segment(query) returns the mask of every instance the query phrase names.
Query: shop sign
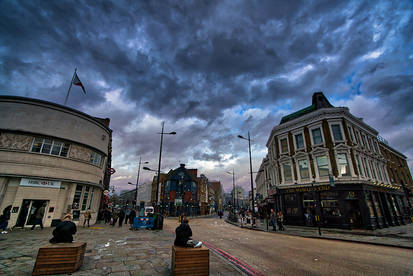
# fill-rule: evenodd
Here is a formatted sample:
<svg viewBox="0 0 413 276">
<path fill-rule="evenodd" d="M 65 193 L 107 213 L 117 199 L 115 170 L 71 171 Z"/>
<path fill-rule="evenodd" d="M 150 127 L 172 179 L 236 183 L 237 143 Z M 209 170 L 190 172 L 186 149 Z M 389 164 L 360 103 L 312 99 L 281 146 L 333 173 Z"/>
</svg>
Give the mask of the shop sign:
<svg viewBox="0 0 413 276">
<path fill-rule="evenodd" d="M 274 189 L 270 189 L 268 193 L 270 195 L 274 195 L 276 192 L 276 190 Z"/>
<path fill-rule="evenodd" d="M 307 187 L 293 188 L 285 189 L 285 192 L 288 193 L 304 192 L 319 191 L 323 191 L 330 190 L 330 186 L 315 186 L 314 189 L 311 187 Z"/>
<path fill-rule="evenodd" d="M 20 184 L 20 186 L 42 187 L 45 188 L 55 188 L 60 189 L 61 181 L 42 180 L 40 179 L 30 179 L 22 178 Z"/>
</svg>

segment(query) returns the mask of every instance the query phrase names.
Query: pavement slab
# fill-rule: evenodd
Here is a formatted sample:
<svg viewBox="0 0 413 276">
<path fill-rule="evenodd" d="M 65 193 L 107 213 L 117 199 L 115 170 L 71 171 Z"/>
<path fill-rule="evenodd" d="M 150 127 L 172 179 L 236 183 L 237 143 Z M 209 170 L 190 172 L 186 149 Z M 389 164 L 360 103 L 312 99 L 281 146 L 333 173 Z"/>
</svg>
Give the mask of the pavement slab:
<svg viewBox="0 0 413 276">
<path fill-rule="evenodd" d="M 171 274 L 171 252 L 175 235 L 169 231 L 159 231 L 145 230 L 131 231 L 128 226 L 114 227 L 103 224 L 96 224 L 100 227 L 84 228 L 78 226 L 78 231 L 74 237 L 75 241 L 87 241 L 84 263 L 78 271 L 70 275 L 166 275 Z M 18 229 L 0 236 L 0 275 L 31 275 L 34 265 L 38 250 L 42 246 L 47 244 L 52 235 L 53 228 L 44 228 L 43 230 L 37 229 L 31 231 Z M 234 267 L 226 261 L 210 254 L 210 275 L 241 275 Z"/>
</svg>

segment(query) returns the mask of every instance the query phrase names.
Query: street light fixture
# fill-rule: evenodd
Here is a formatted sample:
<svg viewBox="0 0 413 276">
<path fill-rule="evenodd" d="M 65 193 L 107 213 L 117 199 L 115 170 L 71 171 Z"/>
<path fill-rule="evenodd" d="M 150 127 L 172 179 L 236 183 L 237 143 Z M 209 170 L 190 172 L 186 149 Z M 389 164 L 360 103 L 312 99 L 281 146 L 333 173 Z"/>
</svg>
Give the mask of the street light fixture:
<svg viewBox="0 0 413 276">
<path fill-rule="evenodd" d="M 237 136 L 238 138 L 243 139 L 248 141 L 249 149 L 250 168 L 250 172 L 251 190 L 251 199 L 252 211 L 253 217 L 255 214 L 254 198 L 253 189 L 253 176 L 252 167 L 251 150 L 251 144 L 250 133 L 248 130 L 248 138 L 246 138 L 240 135 Z"/>
</svg>

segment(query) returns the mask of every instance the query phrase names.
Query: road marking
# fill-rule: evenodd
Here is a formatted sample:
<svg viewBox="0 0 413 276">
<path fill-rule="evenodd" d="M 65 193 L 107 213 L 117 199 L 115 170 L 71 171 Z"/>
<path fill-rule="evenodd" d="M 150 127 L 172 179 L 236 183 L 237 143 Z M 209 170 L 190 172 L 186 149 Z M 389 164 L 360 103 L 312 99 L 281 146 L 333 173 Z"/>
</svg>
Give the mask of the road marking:
<svg viewBox="0 0 413 276">
<path fill-rule="evenodd" d="M 230 262 L 243 272 L 251 276 L 263 276 L 265 275 L 256 270 L 244 262 L 236 258 L 230 254 L 222 250 L 207 242 L 202 241 L 204 242 L 202 243 L 211 250 L 217 254 L 224 258 Z"/>
</svg>

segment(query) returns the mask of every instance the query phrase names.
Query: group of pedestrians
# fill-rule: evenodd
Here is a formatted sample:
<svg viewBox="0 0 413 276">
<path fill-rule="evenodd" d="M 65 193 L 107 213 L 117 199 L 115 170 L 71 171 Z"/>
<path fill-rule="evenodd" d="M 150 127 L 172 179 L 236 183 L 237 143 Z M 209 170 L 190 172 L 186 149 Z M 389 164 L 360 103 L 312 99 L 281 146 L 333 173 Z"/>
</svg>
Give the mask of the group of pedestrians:
<svg viewBox="0 0 413 276">
<path fill-rule="evenodd" d="M 136 213 L 135 209 L 126 207 L 117 208 L 113 207 L 115 208 L 106 208 L 104 212 L 105 224 L 108 223 L 114 227 L 118 222 L 119 227 L 122 227 L 123 223 L 132 225 L 133 223 L 134 218 L 136 217 Z"/>
<path fill-rule="evenodd" d="M 284 221 L 284 217 L 282 211 L 276 212 L 275 213 L 274 209 L 271 209 L 270 217 L 270 221 L 273 228 L 273 231 L 276 231 L 276 225 L 278 226 L 278 230 L 283 231 L 285 230 L 283 225 Z"/>
</svg>

